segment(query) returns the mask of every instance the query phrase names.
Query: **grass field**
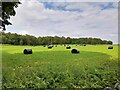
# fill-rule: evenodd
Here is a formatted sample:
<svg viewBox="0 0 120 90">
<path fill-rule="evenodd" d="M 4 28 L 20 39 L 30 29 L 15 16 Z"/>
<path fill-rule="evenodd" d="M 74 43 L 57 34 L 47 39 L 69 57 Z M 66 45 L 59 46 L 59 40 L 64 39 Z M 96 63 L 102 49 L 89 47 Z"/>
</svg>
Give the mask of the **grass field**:
<svg viewBox="0 0 120 90">
<path fill-rule="evenodd" d="M 79 54 L 71 54 L 71 49 L 69 50 L 65 49 L 65 47 L 60 45 L 51 49 L 46 48 L 48 47 L 36 46 L 20 46 L 2 45 L 2 76 L 3 74 L 2 81 L 2 87 L 5 88 L 103 88 L 107 86 L 114 87 L 118 80 L 118 48 L 117 44 L 113 49 L 107 49 L 108 45 L 86 45 L 88 46 L 71 45 L 72 48 L 77 48 L 81 51 L 80 52 Z M 30 48 L 33 50 L 33 54 L 29 55 L 24 55 L 22 51 L 26 48 Z"/>
</svg>

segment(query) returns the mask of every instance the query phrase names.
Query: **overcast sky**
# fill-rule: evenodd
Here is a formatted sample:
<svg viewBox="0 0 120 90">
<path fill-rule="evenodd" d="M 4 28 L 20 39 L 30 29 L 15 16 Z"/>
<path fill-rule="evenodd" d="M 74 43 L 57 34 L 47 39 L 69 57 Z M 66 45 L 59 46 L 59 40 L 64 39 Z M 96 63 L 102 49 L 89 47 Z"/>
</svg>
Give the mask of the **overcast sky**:
<svg viewBox="0 0 120 90">
<path fill-rule="evenodd" d="M 10 21 L 11 21 L 13 25 L 9 26 L 7 26 L 7 28 L 6 32 L 9 32 L 23 34 L 28 34 L 36 36 L 57 36 L 74 37 L 72 38 L 81 37 L 92 37 L 104 39 L 108 40 L 112 40 L 115 43 L 119 42 L 118 41 L 118 3 L 116 2 L 112 3 L 114 2 L 41 2 L 38 0 L 31 1 L 27 0 L 26 1 L 22 1 L 22 3 L 16 10 L 16 16 L 12 17 L 11 17 Z"/>
</svg>

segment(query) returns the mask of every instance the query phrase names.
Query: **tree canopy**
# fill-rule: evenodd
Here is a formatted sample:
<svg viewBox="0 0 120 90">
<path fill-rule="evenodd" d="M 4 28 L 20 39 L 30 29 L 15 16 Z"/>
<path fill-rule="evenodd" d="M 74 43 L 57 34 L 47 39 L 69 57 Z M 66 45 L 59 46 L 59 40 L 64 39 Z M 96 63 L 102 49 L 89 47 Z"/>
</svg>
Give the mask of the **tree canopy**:
<svg viewBox="0 0 120 90">
<path fill-rule="evenodd" d="M 27 35 L 21 35 L 14 33 L 6 33 L 2 32 L 2 42 L 0 42 L 0 43 L 5 44 L 20 45 L 53 45 L 62 44 L 60 45 L 65 44 L 90 44 L 94 45 L 99 44 L 113 44 L 113 42 L 108 40 L 109 41 L 105 40 L 101 40 L 100 38 L 73 38 L 67 37 L 61 36 L 63 37 L 54 36 L 53 38 L 53 36 L 39 37 L 41 36 L 37 37 L 31 35 L 25 34 Z"/>
<path fill-rule="evenodd" d="M 19 7 L 18 6 L 18 4 L 22 4 L 17 0 L 13 1 L 14 0 L 9 0 L 9 2 L 5 2 L 5 0 L 1 2 L 0 5 L 0 10 L 1 8 L 0 13 L 0 20 L 1 24 L 0 25 L 0 29 L 5 30 L 6 30 L 5 25 L 12 25 L 12 23 L 7 19 L 10 19 L 10 16 L 15 16 L 16 12 L 15 13 L 15 8 Z"/>
</svg>

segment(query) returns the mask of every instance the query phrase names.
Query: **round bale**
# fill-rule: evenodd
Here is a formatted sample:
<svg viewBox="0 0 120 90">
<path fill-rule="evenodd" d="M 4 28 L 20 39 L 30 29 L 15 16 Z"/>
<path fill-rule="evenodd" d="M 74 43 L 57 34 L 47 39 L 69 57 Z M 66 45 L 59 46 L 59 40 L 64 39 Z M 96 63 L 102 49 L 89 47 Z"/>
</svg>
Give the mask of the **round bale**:
<svg viewBox="0 0 120 90">
<path fill-rule="evenodd" d="M 32 49 L 24 49 L 24 52 L 22 53 L 27 54 L 32 54 Z"/>
<path fill-rule="evenodd" d="M 70 46 L 66 46 L 66 49 L 71 49 L 71 47 Z"/>
<path fill-rule="evenodd" d="M 52 49 L 53 46 L 48 46 L 48 49 Z"/>
<path fill-rule="evenodd" d="M 74 49 L 73 50 L 72 48 L 71 53 L 75 54 L 80 53 L 78 49 L 76 48 Z"/>
<path fill-rule="evenodd" d="M 113 46 L 108 46 L 108 49 L 113 49 Z"/>
<path fill-rule="evenodd" d="M 85 46 L 86 46 L 86 44 L 82 45 Z"/>
</svg>

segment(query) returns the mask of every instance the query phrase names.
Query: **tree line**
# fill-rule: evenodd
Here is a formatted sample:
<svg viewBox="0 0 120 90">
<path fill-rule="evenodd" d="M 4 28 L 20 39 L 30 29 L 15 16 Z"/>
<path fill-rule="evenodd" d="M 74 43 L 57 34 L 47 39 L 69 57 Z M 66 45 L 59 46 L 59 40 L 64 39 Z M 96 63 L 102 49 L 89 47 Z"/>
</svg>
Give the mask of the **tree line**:
<svg viewBox="0 0 120 90">
<path fill-rule="evenodd" d="M 100 44 L 113 44 L 113 42 L 109 40 L 102 40 L 99 38 L 74 38 L 66 37 L 62 36 L 62 37 L 57 36 L 53 36 L 37 37 L 31 35 L 25 34 L 27 35 L 20 35 L 16 33 L 12 33 L 8 32 L 10 33 L 1 32 L 2 39 L 0 43 L 3 44 L 19 45 L 52 45 L 56 44 L 54 45 L 61 44 L 93 44 L 91 45 Z"/>
</svg>

